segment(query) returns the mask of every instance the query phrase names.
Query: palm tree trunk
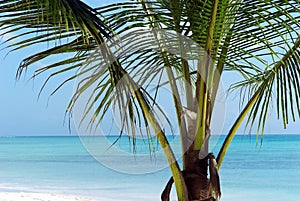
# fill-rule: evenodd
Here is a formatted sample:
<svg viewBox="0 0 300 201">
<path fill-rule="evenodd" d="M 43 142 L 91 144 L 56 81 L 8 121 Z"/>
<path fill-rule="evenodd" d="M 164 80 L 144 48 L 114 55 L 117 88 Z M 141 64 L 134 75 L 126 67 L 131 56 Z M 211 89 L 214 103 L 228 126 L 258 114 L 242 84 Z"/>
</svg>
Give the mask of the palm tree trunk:
<svg viewBox="0 0 300 201">
<path fill-rule="evenodd" d="M 211 197 L 211 192 L 208 177 L 208 157 L 203 158 L 201 159 L 199 158 L 200 150 L 195 150 L 193 144 L 187 151 L 184 155 L 185 160 L 186 162 L 186 166 L 183 171 L 184 173 L 184 177 L 185 181 L 188 191 L 190 200 L 205 200 Z M 208 150 L 205 151 L 208 152 Z"/>
<path fill-rule="evenodd" d="M 199 155 L 200 151 L 194 150 L 194 146 L 192 144 L 189 149 L 185 153 L 182 159 L 186 161 L 185 166 L 182 172 L 187 189 L 189 198 L 190 201 L 212 201 L 216 200 L 212 197 L 212 190 L 208 176 L 208 156 L 202 159 L 199 159 Z M 161 196 L 161 201 L 169 201 L 170 192 L 173 182 L 173 177 L 171 177 L 166 186 Z"/>
<path fill-rule="evenodd" d="M 187 188 L 189 200 L 192 201 L 213 201 L 220 196 L 220 192 L 219 179 L 217 169 L 217 167 L 213 161 L 215 161 L 213 154 L 208 154 L 208 143 L 210 135 L 210 115 L 206 115 L 206 119 L 207 119 L 205 127 L 205 134 L 204 132 L 205 139 L 201 147 L 201 150 L 197 150 L 194 145 L 196 136 L 196 118 L 194 119 L 189 118 L 188 139 L 187 139 L 189 147 L 183 156 L 184 164 L 182 173 Z M 173 182 L 173 177 L 168 182 L 161 196 L 161 201 L 169 201 L 169 197 L 171 189 Z M 210 180 L 208 177 L 208 166 L 210 166 Z M 209 112 L 210 99 L 208 99 L 207 108 Z M 212 195 L 214 189 L 215 196 Z"/>
<path fill-rule="evenodd" d="M 208 159 L 207 157 L 204 159 L 199 160 L 201 159 L 196 160 L 195 165 L 190 165 L 195 169 L 188 171 L 183 171 L 183 176 L 187 187 L 189 199 L 191 201 L 215 201 L 214 197 L 212 195 L 212 190 L 210 182 L 207 176 L 207 164 Z M 173 182 L 173 177 L 171 177 L 166 186 L 161 196 L 161 200 L 164 201 L 169 201 L 170 199 L 169 197 Z M 206 175 L 205 175 L 200 172 L 206 173 Z"/>
</svg>

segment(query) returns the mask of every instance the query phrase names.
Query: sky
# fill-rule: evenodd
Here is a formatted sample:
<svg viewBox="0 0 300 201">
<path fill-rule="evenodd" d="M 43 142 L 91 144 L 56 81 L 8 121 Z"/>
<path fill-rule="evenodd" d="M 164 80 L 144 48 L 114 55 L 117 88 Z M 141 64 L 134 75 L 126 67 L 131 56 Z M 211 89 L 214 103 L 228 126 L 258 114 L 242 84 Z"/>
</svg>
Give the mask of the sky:
<svg viewBox="0 0 300 201">
<path fill-rule="evenodd" d="M 53 96 L 49 98 L 50 94 L 55 88 L 61 79 L 55 79 L 47 85 L 46 89 L 42 93 L 38 99 L 39 90 L 47 76 L 43 75 L 33 80 L 29 79 L 33 73 L 32 69 L 43 66 L 43 63 L 35 64 L 17 81 L 15 77 L 18 66 L 22 60 L 36 50 L 30 49 L 13 52 L 7 55 L 8 50 L 6 49 L 0 51 L 0 125 L 0 136 L 38 136 L 77 135 L 76 130 L 73 125 L 70 133 L 68 127 L 68 123 L 64 123 L 65 117 L 65 110 L 73 91 L 73 87 L 74 83 L 69 83 L 60 90 Z M 282 124 L 275 118 L 276 114 L 272 112 L 266 126 L 266 133 L 271 134 L 279 134 L 283 133 L 290 134 L 295 134 L 300 133 L 300 121 L 289 124 L 287 129 L 284 131 Z M 228 132 L 239 111 L 238 104 L 238 94 L 233 94 L 227 98 L 226 105 L 226 114 L 224 124 L 221 125 L 224 133 Z M 233 76 L 225 73 L 224 84 L 226 90 L 233 79 L 238 79 L 238 76 Z M 1 50 L 6 45 L 1 45 L 0 48 Z M 238 133 L 243 133 L 242 128 Z M 86 2 L 91 4 L 91 0 Z M 6 38 L 2 38 L 2 42 Z"/>
<path fill-rule="evenodd" d="M 64 123 L 65 109 L 68 103 L 69 98 L 72 93 L 72 85 L 67 86 L 62 90 L 48 100 L 51 86 L 42 94 L 38 101 L 38 94 L 43 80 L 30 80 L 30 71 L 18 81 L 15 78 L 17 68 L 21 60 L 20 59 L 26 57 L 27 53 L 13 53 L 9 55 L 3 60 L 4 54 L 2 50 L 0 53 L 0 91 L 1 95 L 0 106 L 0 136 L 31 135 L 63 135 L 70 134 L 68 130 L 68 126 Z"/>
</svg>

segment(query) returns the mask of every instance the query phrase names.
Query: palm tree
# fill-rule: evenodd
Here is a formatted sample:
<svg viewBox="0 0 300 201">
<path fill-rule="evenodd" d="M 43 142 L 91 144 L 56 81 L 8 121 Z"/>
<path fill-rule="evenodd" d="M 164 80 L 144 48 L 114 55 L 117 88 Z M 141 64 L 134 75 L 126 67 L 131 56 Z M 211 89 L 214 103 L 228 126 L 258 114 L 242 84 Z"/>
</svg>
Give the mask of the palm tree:
<svg viewBox="0 0 300 201">
<path fill-rule="evenodd" d="M 221 194 L 218 173 L 225 155 L 234 136 L 244 120 L 248 129 L 255 128 L 257 135 L 263 134 L 268 112 L 273 102 L 285 128 L 291 118 L 293 122 L 300 113 L 300 79 L 300 43 L 299 34 L 300 2 L 296 0 L 205 0 L 201 1 L 161 0 L 152 1 L 141 0 L 109 4 L 98 8 L 93 8 L 78 0 L 1 0 L 0 5 L 0 24 L 2 33 L 11 36 L 6 40 L 12 42 L 8 46 L 13 51 L 46 43 L 46 49 L 33 54 L 22 61 L 18 69 L 17 78 L 28 66 L 54 55 L 53 63 L 35 70 L 33 77 L 45 72 L 51 72 L 42 89 L 50 79 L 59 75 L 68 74 L 67 78 L 54 89 L 53 94 L 66 83 L 79 77 L 83 78 L 79 83 L 67 109 L 71 114 L 78 99 L 90 86 L 95 85 L 92 95 L 87 100 L 83 119 L 89 118 L 90 125 L 97 127 L 115 99 L 122 110 L 121 115 L 124 123 L 122 127 L 134 140 L 137 135 L 136 127 L 147 126 L 146 132 L 149 137 L 155 136 L 163 150 L 169 164 L 172 176 L 162 194 L 162 201 L 168 201 L 172 184 L 175 184 L 178 200 L 182 201 L 195 200 L 218 200 Z M 232 126 L 216 158 L 213 153 L 208 153 L 208 144 L 210 133 L 211 118 L 221 77 L 231 75 L 225 71 L 242 75 L 241 81 L 232 84 L 232 89 L 241 90 L 243 109 Z M 165 119 L 171 124 L 161 108 L 155 94 L 165 85 L 170 86 L 182 145 L 182 168 L 178 163 L 170 146 L 161 119 Z M 149 84 L 156 82 L 155 93 L 149 92 Z M 183 95 L 178 92 L 182 87 L 186 93 Z M 58 56 L 56 55 L 73 55 L 72 57 Z M 167 82 L 163 82 L 162 76 L 166 77 Z M 87 61 L 93 57 L 87 68 Z M 195 68 L 191 61 L 197 64 Z"/>
</svg>

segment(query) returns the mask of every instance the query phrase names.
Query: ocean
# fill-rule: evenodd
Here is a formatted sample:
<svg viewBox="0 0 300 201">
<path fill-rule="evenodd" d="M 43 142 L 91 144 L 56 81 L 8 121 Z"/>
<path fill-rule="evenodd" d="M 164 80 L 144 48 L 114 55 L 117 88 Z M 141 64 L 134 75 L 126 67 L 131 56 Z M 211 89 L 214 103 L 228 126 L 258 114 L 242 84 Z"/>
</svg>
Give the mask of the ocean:
<svg viewBox="0 0 300 201">
<path fill-rule="evenodd" d="M 99 199 L 105 201 L 156 201 L 160 200 L 160 194 L 171 174 L 160 154 L 150 154 L 139 148 L 139 144 L 145 144 L 144 140 L 137 141 L 136 154 L 131 154 L 133 148 L 130 141 L 125 137 L 115 144 L 121 154 L 113 154 L 104 149 L 105 154 L 100 157 L 92 149 L 81 137 L 0 137 L 0 191 L 9 192 L 38 192 L 74 195 Z M 263 143 L 257 143 L 254 136 L 235 136 L 228 153 L 225 158 L 220 172 L 222 192 L 221 201 L 280 201 L 287 200 L 300 201 L 300 135 L 265 135 Z M 221 136 L 211 150 L 217 153 L 225 136 Z M 107 136 L 104 141 L 113 143 L 116 138 Z M 176 200 L 173 188 L 171 200 Z M 177 145 L 178 138 L 173 140 Z M 158 146 L 155 151 L 160 152 Z M 94 141 L 90 139 L 86 141 Z"/>
</svg>

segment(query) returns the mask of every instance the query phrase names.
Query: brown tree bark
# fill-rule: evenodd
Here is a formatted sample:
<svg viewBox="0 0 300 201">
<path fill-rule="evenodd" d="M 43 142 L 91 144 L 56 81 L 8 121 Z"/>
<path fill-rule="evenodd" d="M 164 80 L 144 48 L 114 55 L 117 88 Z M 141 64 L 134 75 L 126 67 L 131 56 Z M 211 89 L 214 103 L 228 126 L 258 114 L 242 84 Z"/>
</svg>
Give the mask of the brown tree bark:
<svg viewBox="0 0 300 201">
<path fill-rule="evenodd" d="M 214 197 L 212 197 L 212 190 L 210 182 L 208 178 L 208 157 L 205 158 L 200 160 L 198 157 L 199 153 L 199 151 L 191 151 L 193 152 L 186 153 L 187 164 L 186 170 L 182 171 L 183 175 L 188 191 L 189 200 L 192 201 L 215 201 Z M 161 200 L 164 201 L 169 201 L 170 199 L 169 197 L 173 182 L 174 182 L 172 177 L 171 177 L 166 186 L 161 196 Z"/>
</svg>

